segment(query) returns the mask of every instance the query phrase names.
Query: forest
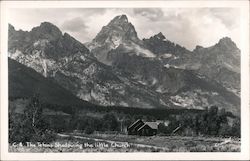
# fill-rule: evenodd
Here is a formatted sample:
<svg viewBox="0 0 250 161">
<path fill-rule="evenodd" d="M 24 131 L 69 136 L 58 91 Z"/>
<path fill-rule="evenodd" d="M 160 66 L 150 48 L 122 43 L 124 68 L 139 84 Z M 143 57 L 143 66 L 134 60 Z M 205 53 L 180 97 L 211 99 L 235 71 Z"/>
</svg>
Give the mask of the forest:
<svg viewBox="0 0 250 161">
<path fill-rule="evenodd" d="M 47 115 L 43 112 L 45 108 L 53 108 L 57 106 L 61 108 L 57 105 L 49 105 L 44 103 L 39 99 L 39 95 L 34 95 L 29 101 L 28 105 L 24 109 L 23 113 L 16 113 L 11 110 L 9 112 L 9 143 L 16 142 L 50 142 L 56 139 L 56 133 L 79 131 L 86 134 L 91 134 L 95 132 L 112 132 L 126 134 L 126 128 L 132 123 L 138 119 L 141 119 L 147 121 L 156 121 L 160 122 L 158 126 L 158 135 L 165 136 L 173 135 L 188 136 L 208 136 L 231 137 L 240 137 L 240 117 L 236 116 L 229 112 L 216 106 L 207 107 L 203 110 L 165 109 L 147 109 L 110 107 L 84 108 L 73 107 L 69 109 L 70 113 L 67 115 Z M 165 122 L 169 122 L 166 126 Z"/>
</svg>

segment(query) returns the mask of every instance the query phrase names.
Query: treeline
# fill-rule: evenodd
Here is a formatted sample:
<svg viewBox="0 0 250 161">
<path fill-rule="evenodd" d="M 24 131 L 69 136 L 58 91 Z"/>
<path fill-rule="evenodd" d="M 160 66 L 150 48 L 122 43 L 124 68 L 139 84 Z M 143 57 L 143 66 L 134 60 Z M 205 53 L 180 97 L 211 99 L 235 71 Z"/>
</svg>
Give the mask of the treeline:
<svg viewBox="0 0 250 161">
<path fill-rule="evenodd" d="M 96 113 L 108 113 L 112 112 L 116 114 L 120 114 L 133 117 L 141 117 L 146 116 L 147 118 L 154 119 L 165 119 L 172 115 L 180 115 L 184 113 L 190 113 L 197 114 L 195 113 L 200 113 L 204 110 L 198 109 L 190 109 L 180 108 L 176 109 L 170 108 L 156 108 L 148 109 L 136 107 L 132 107 L 114 106 L 103 106 L 87 103 L 77 106 L 71 106 L 65 105 L 53 104 L 41 102 L 41 106 L 42 106 L 55 111 L 63 111 L 63 112 L 71 115 L 75 115 L 76 112 L 82 111 Z M 9 100 L 22 99 L 28 99 L 30 98 L 13 97 L 9 97 Z"/>
<path fill-rule="evenodd" d="M 109 113 L 111 114 L 106 114 L 101 117 L 86 116 L 82 116 L 76 117 L 72 116 L 68 118 L 63 118 L 54 116 L 52 117 L 50 116 L 49 118 L 47 115 L 47 120 L 51 120 L 50 124 L 50 128 L 54 130 L 56 132 L 73 132 L 76 130 L 83 133 L 90 134 L 94 132 L 95 131 L 120 131 L 120 123 L 116 117 L 113 113 Z"/>
<path fill-rule="evenodd" d="M 44 104 L 41 103 L 39 99 L 39 95 L 36 95 L 31 98 L 29 104 L 26 106 L 23 114 L 18 114 L 9 109 L 9 142 L 52 142 L 56 137 L 56 133 L 61 132 L 73 132 L 77 130 L 83 133 L 90 134 L 96 131 L 100 131 L 105 132 L 109 131 L 124 132 L 129 125 L 138 119 L 141 119 L 147 121 L 153 121 L 160 120 L 163 122 L 158 125 L 158 133 L 164 135 L 189 135 L 191 131 L 193 135 L 226 136 L 235 136 L 240 137 L 240 118 L 233 116 L 231 112 L 227 112 L 223 109 L 219 110 L 215 105 L 203 111 L 199 110 L 176 110 L 165 110 L 161 109 L 147 110 L 131 108 L 122 108 L 121 110 L 116 107 L 109 107 L 100 109 L 96 109 L 82 111 L 75 107 L 71 108 L 71 114 L 65 115 L 44 115 L 43 110 Z M 168 125 L 164 123 L 168 121 Z"/>
<path fill-rule="evenodd" d="M 144 116 L 153 117 L 156 119 L 164 119 L 170 116 L 171 115 L 179 115 L 185 113 L 200 113 L 204 110 L 198 109 L 187 109 L 181 108 L 177 109 L 169 108 L 156 108 L 148 109 L 136 107 L 132 107 L 114 106 L 104 106 L 94 105 L 94 104 L 90 106 L 65 106 L 53 104 L 43 104 L 46 108 L 64 112 L 69 114 L 73 115 L 77 112 L 75 111 L 82 111 L 96 113 L 109 113 L 111 112 L 119 114 L 135 116 L 135 115 L 139 115 Z"/>
<path fill-rule="evenodd" d="M 201 113 L 195 114 L 195 115 L 188 113 L 183 113 L 182 115 L 178 116 L 172 117 L 168 126 L 165 126 L 163 123 L 159 124 L 159 132 L 163 134 L 170 134 L 191 135 L 197 135 L 218 136 L 233 136 L 240 137 L 241 133 L 240 126 L 241 128 L 240 122 L 240 118 L 235 116 L 230 112 L 226 112 L 225 109 L 220 109 L 216 106 L 210 106 L 212 107 L 208 108 Z"/>
<path fill-rule="evenodd" d="M 114 113 L 107 113 L 102 116 L 97 117 L 89 116 L 84 116 L 80 115 L 79 110 L 75 110 L 71 115 L 54 115 L 52 114 L 48 115 L 44 115 L 43 106 L 45 105 L 41 103 L 39 99 L 39 95 L 34 95 L 36 96 L 32 97 L 29 103 L 25 108 L 23 114 L 17 113 L 16 114 L 13 110 L 9 110 L 9 143 L 16 142 L 21 142 L 25 144 L 27 142 L 50 142 L 56 139 L 56 133 L 61 132 L 72 132 L 78 130 L 84 133 L 89 134 L 93 133 L 95 131 L 121 131 L 121 121 L 124 127 L 131 123 L 129 120 L 119 120 Z"/>
</svg>

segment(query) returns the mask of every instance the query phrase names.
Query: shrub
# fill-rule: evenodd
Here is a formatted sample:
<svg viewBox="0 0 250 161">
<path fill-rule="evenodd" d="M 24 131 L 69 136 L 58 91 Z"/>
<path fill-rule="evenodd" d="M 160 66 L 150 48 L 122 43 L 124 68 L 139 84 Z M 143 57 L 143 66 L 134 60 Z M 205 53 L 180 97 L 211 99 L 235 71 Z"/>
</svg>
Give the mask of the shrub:
<svg viewBox="0 0 250 161">
<path fill-rule="evenodd" d="M 89 126 L 85 129 L 85 133 L 87 134 L 91 134 L 95 131 L 94 130 L 91 126 Z"/>
<path fill-rule="evenodd" d="M 55 136 L 52 131 L 49 130 L 48 125 L 43 117 L 42 112 L 42 108 L 39 99 L 38 95 L 36 95 L 31 98 L 30 102 L 26 107 L 24 111 L 24 114 L 19 115 L 13 114 L 15 113 L 10 113 L 9 128 L 9 142 L 24 142 L 22 143 L 31 142 L 50 142 L 54 140 Z"/>
</svg>

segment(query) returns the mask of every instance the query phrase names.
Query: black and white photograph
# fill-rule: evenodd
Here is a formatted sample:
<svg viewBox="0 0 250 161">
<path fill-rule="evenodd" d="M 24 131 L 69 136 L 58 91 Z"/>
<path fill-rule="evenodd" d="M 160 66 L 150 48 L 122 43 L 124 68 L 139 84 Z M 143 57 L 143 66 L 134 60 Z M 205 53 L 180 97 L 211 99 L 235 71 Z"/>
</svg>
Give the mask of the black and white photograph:
<svg viewBox="0 0 250 161">
<path fill-rule="evenodd" d="M 200 7 L 194 6 L 169 7 L 165 5 L 153 6 L 135 6 L 127 5 L 117 7 L 109 6 L 95 6 L 63 7 L 59 6 L 47 7 L 8 7 L 6 19 L 7 53 L 0 53 L 6 60 L 7 81 L 6 90 L 7 106 L 0 106 L 7 111 L 6 118 L 8 143 L 6 148 L 9 154 L 34 153 L 133 153 L 177 153 L 185 152 L 196 153 L 219 152 L 237 154 L 242 152 L 242 142 L 249 141 L 249 138 L 243 140 L 242 135 L 249 134 L 249 118 L 245 118 L 242 126 L 242 117 L 249 116 L 249 95 L 247 87 L 249 80 L 242 81 L 243 75 L 248 76 L 248 68 L 241 63 L 250 57 L 245 51 L 242 34 L 244 27 L 242 23 L 243 12 L 241 7 L 205 6 Z M 247 97 L 242 100 L 242 91 L 247 93 L 243 95 Z"/>
</svg>

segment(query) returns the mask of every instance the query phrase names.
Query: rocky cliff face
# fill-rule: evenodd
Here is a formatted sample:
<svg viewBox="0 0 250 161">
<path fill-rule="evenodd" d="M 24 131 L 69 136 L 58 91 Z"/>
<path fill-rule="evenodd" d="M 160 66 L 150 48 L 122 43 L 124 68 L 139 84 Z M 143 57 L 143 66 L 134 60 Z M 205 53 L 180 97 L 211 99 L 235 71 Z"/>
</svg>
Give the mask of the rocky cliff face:
<svg viewBox="0 0 250 161">
<path fill-rule="evenodd" d="M 193 59 L 193 64 L 196 63 L 198 64 L 196 69 L 197 69 L 199 73 L 205 75 L 211 79 L 215 80 L 221 84 L 229 90 L 239 96 L 240 96 L 240 51 L 235 44 L 230 38 L 226 37 L 220 40 L 217 44 L 208 48 L 202 48 L 194 51 L 195 59 Z M 190 69 L 194 66 L 190 65 Z"/>
<path fill-rule="evenodd" d="M 226 37 L 221 39 L 218 43 L 213 46 L 206 48 L 197 45 L 195 49 L 192 52 L 179 45 L 167 40 L 163 34 L 159 32 L 159 34 L 143 40 L 147 47 L 155 54 L 157 54 L 158 58 L 166 68 L 171 67 L 192 70 L 197 73 L 217 82 L 238 96 L 240 96 L 240 51 L 235 44 L 230 38 Z"/>
<path fill-rule="evenodd" d="M 112 67 L 124 74 L 131 80 L 145 86 L 149 89 L 155 92 L 159 97 L 162 104 L 171 107 L 177 106 L 187 108 L 197 108 L 202 109 L 203 107 L 210 106 L 211 104 L 226 108 L 235 112 L 239 112 L 239 103 L 240 105 L 239 97 L 230 91 L 225 88 L 219 83 L 213 79 L 201 74 L 197 71 L 193 70 L 189 70 L 188 68 L 180 67 L 176 64 L 170 62 L 167 67 L 165 63 L 162 59 L 154 58 L 143 57 L 139 55 L 131 54 L 130 52 L 119 50 L 119 48 L 112 52 L 114 52 Z M 182 59 L 183 62 L 185 59 Z"/>
<path fill-rule="evenodd" d="M 64 34 L 54 25 L 46 22 L 28 32 L 22 31 L 16 31 L 13 26 L 9 26 L 9 56 L 21 63 L 52 79 L 61 86 L 65 88 L 79 98 L 96 104 L 105 105 L 111 105 L 128 106 L 146 108 L 197 108 L 201 109 L 207 106 L 214 105 L 226 108 L 232 112 L 239 113 L 240 109 L 240 100 L 238 91 L 235 92 L 239 85 L 239 50 L 232 41 L 227 38 L 222 39 L 218 44 L 209 48 L 197 47 L 194 51 L 190 51 L 166 39 L 164 35 L 160 33 L 148 39 L 140 40 L 137 36 L 134 26 L 130 23 L 125 15 L 121 15 L 114 18 L 108 25 L 103 27 L 92 42 L 88 43 L 88 49 L 82 44 L 66 33 Z"/>
<path fill-rule="evenodd" d="M 143 39 L 143 42 L 147 48 L 151 50 L 152 52 L 158 56 L 165 58 L 167 58 L 171 56 L 172 55 L 177 57 L 178 56 L 182 56 L 186 54 L 190 54 L 190 51 L 189 51 L 185 48 L 166 39 L 166 38 L 161 32 L 153 36 L 148 39 Z"/>
<path fill-rule="evenodd" d="M 125 15 L 119 15 L 121 16 L 117 16 L 112 20 L 110 22 L 107 26 L 104 26 L 91 43 L 87 44 L 89 49 L 99 61 L 107 65 L 111 65 L 113 61 L 112 56 L 109 52 L 114 50 L 118 48 L 123 50 L 132 51 L 136 51 L 135 54 L 152 57 L 153 56 L 155 56 L 151 52 L 143 47 L 143 43 L 138 37 L 134 27 L 128 20 L 127 16 Z"/>
<path fill-rule="evenodd" d="M 14 27 L 10 25 L 9 28 L 9 57 L 16 60 L 21 63 L 36 70 L 37 72 L 41 73 L 46 77 L 54 75 L 58 68 L 66 64 L 76 56 L 74 55 L 81 53 L 81 57 L 90 57 L 95 58 L 90 55 L 89 50 L 82 44 L 66 33 L 64 34 L 55 26 L 52 23 L 44 22 L 38 27 L 33 28 L 30 32 L 19 31 L 15 31 Z"/>
<path fill-rule="evenodd" d="M 43 101 L 42 102 L 59 105 L 62 106 L 76 106 L 83 105 L 86 107 L 93 107 L 93 105 L 78 98 L 69 91 L 59 85 L 48 78 L 43 77 L 42 75 L 31 68 L 19 63 L 14 60 L 9 58 L 8 61 L 9 68 L 8 83 L 9 87 L 8 91 L 10 99 L 11 98 L 30 98 L 34 96 L 35 94 L 39 94 L 39 98 Z M 66 111 L 70 111 L 72 109 L 63 109 Z"/>
</svg>

